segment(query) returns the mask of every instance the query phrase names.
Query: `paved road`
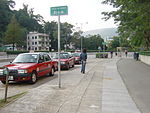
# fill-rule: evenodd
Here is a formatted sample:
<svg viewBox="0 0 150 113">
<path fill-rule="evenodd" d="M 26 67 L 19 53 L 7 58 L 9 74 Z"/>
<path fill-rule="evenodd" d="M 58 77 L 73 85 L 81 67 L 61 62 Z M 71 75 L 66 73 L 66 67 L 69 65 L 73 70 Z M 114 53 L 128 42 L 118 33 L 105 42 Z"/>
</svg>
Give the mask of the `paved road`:
<svg viewBox="0 0 150 113">
<path fill-rule="evenodd" d="M 140 109 L 142 113 L 150 113 L 150 66 L 147 65 L 139 61 L 137 61 L 130 59 L 123 59 L 119 61 L 117 65 L 118 65 L 118 69 L 128 89 L 132 97 L 136 103 L 137 105 Z"/>
</svg>

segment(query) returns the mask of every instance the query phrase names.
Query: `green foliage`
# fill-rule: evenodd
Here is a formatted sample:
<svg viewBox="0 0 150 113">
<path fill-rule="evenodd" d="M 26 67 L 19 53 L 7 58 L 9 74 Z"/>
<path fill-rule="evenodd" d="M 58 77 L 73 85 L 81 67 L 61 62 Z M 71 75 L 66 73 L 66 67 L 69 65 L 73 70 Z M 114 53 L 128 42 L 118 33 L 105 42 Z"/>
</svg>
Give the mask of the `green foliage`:
<svg viewBox="0 0 150 113">
<path fill-rule="evenodd" d="M 0 0 L 0 33 L 4 32 L 6 30 L 6 26 L 7 26 L 11 18 L 12 14 L 12 10 L 9 8 L 13 8 L 15 4 L 15 2 L 11 0 Z"/>
<path fill-rule="evenodd" d="M 87 38 L 84 38 L 83 41 L 83 48 L 86 48 L 90 50 L 95 50 L 99 48 L 99 47 L 103 48 L 102 42 L 104 42 L 104 41 L 101 37 L 100 35 L 92 35 Z"/>
<path fill-rule="evenodd" d="M 29 9 L 28 5 L 23 4 L 23 8 L 18 10 L 19 11 L 14 11 L 14 15 L 15 14 L 18 21 L 21 26 L 25 28 L 29 31 L 31 31 L 44 32 L 43 30 L 43 26 L 42 26 L 44 23 L 43 17 L 40 15 L 39 14 L 35 15 L 34 12 L 33 8 Z"/>
<path fill-rule="evenodd" d="M 96 58 L 108 58 L 108 53 L 104 52 L 99 52 L 101 53 L 96 53 Z"/>
<path fill-rule="evenodd" d="M 6 30 L 6 28 L 10 20 L 13 13 L 11 9 L 12 8 L 14 7 L 15 3 L 14 1 L 10 0 L 0 0 L 0 46 L 2 46 L 4 33 Z"/>
<path fill-rule="evenodd" d="M 30 51 L 6 51 L 8 55 L 9 54 L 17 54 L 24 53 L 28 53 Z"/>
<path fill-rule="evenodd" d="M 24 53 L 28 53 L 30 51 L 25 50 L 21 50 L 19 51 L 6 51 L 8 55 L 9 54 L 17 54 Z M 34 51 L 37 52 L 50 52 L 48 51 Z"/>
<path fill-rule="evenodd" d="M 51 36 L 51 40 L 52 44 L 51 42 L 52 47 L 50 47 L 56 50 L 57 49 L 58 41 L 58 26 L 57 22 L 53 21 L 51 22 L 46 22 L 44 25 L 44 27 L 45 33 L 49 34 L 50 38 Z M 64 45 L 70 45 L 72 38 L 72 31 L 73 25 L 70 24 L 66 22 L 64 23 L 60 23 L 60 29 L 61 43 L 61 48 L 64 49 Z M 67 47 L 66 49 L 68 49 Z"/>
<path fill-rule="evenodd" d="M 19 45 L 22 44 L 22 38 L 24 31 L 25 30 L 21 28 L 14 15 L 11 20 L 10 24 L 8 24 L 7 31 L 5 33 L 5 39 L 4 40 L 6 44 L 13 44 L 13 48 L 15 44 Z"/>
<path fill-rule="evenodd" d="M 139 54 L 141 55 L 150 56 L 150 51 L 141 51 Z"/>
<path fill-rule="evenodd" d="M 120 37 L 113 37 L 113 40 L 109 43 L 108 47 L 109 45 L 109 49 L 113 49 L 119 47 L 120 47 L 121 43 L 120 45 Z"/>
<path fill-rule="evenodd" d="M 103 48 L 102 42 L 104 42 L 104 41 L 101 37 L 100 35 L 90 35 L 87 37 L 81 36 L 80 31 L 79 32 L 75 32 L 72 37 L 72 42 L 74 45 L 76 49 L 80 49 L 81 47 L 80 48 L 81 44 L 81 37 L 82 39 L 83 48 L 87 48 L 87 50 L 98 50 L 99 47 Z"/>
<path fill-rule="evenodd" d="M 118 8 L 114 11 L 108 12 L 103 12 L 104 16 L 105 15 L 104 19 L 107 20 L 112 17 L 114 18 L 116 24 L 117 22 L 119 25 L 118 29 L 119 35 L 125 39 L 129 39 L 132 46 L 138 47 L 142 46 L 147 48 L 147 50 L 150 46 L 150 10 L 149 11 L 150 1 L 148 0 L 103 0 L 103 3 L 106 4 L 113 5 L 113 7 Z"/>
</svg>

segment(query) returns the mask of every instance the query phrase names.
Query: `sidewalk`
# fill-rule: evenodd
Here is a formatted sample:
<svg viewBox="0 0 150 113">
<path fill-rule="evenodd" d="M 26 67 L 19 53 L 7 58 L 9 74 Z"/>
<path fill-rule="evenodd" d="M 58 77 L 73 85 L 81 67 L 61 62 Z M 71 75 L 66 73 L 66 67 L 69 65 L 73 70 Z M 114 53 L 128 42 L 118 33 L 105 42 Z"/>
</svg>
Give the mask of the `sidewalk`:
<svg viewBox="0 0 150 113">
<path fill-rule="evenodd" d="M 97 59 L 93 59 L 88 62 L 86 74 L 81 74 L 79 68 L 71 71 L 67 72 L 67 74 L 62 74 L 62 88 L 59 89 L 57 85 L 57 79 L 55 79 L 29 91 L 26 95 L 19 99 L 14 102 L 15 103 L 10 104 L 4 108 L 0 109 L 0 113 L 140 113 L 132 99 L 128 93 L 128 92 L 117 70 L 116 63 L 119 59 L 102 59 L 104 60 Z"/>
</svg>

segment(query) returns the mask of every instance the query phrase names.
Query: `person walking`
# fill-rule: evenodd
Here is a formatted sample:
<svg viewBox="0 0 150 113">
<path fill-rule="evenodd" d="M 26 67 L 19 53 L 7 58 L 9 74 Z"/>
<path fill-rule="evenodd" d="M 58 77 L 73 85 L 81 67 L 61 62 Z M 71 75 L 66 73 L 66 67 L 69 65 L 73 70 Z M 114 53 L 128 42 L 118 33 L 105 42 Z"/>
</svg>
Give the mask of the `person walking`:
<svg viewBox="0 0 150 113">
<path fill-rule="evenodd" d="M 85 69 L 87 57 L 86 49 L 83 49 L 82 53 L 80 54 L 81 66 L 81 73 L 85 74 L 83 73 L 85 73 Z"/>
<path fill-rule="evenodd" d="M 111 51 L 110 53 L 111 55 L 111 59 L 113 56 L 113 51 Z"/>
<path fill-rule="evenodd" d="M 126 51 L 125 49 L 125 55 L 127 58 L 128 53 L 127 49 Z"/>
</svg>

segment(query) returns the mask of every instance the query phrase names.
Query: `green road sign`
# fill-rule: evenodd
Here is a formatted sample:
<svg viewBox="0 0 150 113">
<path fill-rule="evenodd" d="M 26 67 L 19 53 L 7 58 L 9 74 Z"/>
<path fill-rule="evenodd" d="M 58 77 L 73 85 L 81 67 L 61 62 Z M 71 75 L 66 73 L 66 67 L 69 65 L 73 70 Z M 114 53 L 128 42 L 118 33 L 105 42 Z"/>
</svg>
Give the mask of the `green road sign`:
<svg viewBox="0 0 150 113">
<path fill-rule="evenodd" d="M 59 6 L 57 7 L 52 7 L 50 8 L 51 16 L 65 15 L 68 15 L 68 6 Z"/>
</svg>

